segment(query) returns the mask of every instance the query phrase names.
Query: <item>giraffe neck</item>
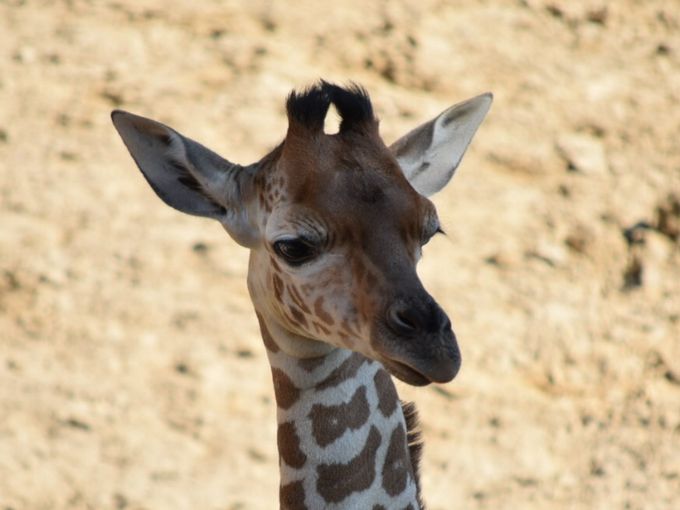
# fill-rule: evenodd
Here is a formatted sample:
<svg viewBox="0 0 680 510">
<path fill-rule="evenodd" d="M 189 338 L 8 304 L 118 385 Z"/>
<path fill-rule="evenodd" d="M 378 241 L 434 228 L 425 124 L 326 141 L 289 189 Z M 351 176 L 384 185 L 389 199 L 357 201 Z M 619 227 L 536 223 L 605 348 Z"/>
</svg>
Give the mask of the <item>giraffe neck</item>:
<svg viewBox="0 0 680 510">
<path fill-rule="evenodd" d="M 268 325 L 259 317 L 261 330 L 271 366 L 277 407 L 278 432 L 277 436 L 280 470 L 280 505 L 282 509 L 351 508 L 420 510 L 416 464 L 419 445 L 416 433 L 408 430 L 407 418 L 398 397 L 393 381 L 381 364 L 349 350 L 329 347 L 320 356 L 301 359 L 278 346 L 290 345 L 296 339 L 286 338 L 286 331 Z M 405 412 L 415 420 L 415 409 L 409 406 Z"/>
</svg>

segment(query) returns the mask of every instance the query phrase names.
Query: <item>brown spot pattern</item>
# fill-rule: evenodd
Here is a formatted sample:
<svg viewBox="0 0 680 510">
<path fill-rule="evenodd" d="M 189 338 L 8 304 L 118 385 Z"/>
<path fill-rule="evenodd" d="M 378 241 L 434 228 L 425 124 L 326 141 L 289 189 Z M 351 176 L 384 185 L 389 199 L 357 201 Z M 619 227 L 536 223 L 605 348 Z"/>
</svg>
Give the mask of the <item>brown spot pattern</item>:
<svg viewBox="0 0 680 510">
<path fill-rule="evenodd" d="M 324 333 L 327 335 L 332 331 L 321 324 L 313 320 L 312 324 L 314 327 L 317 333 Z"/>
<path fill-rule="evenodd" d="M 341 325 L 342 329 L 351 336 L 358 336 L 358 335 L 357 331 L 352 328 L 354 327 L 350 323 L 347 318 L 344 318 Z"/>
<path fill-rule="evenodd" d="M 257 316 L 263 341 L 265 348 L 273 353 L 279 352 L 279 347 L 273 339 L 261 315 L 257 313 Z"/>
<path fill-rule="evenodd" d="M 304 314 L 297 308 L 293 306 L 289 306 L 289 309 L 292 315 L 293 322 L 297 325 L 303 327 L 307 327 L 307 321 Z"/>
<path fill-rule="evenodd" d="M 339 385 L 342 382 L 355 376 L 359 369 L 367 360 L 361 355 L 357 353 L 352 353 L 343 363 L 334 370 L 320 383 L 316 387 L 317 390 L 322 390 Z"/>
<path fill-rule="evenodd" d="M 304 313 L 309 314 L 311 310 L 306 306 L 300 293 L 296 287 L 292 285 L 286 287 L 291 297 L 296 304 Z"/>
<path fill-rule="evenodd" d="M 318 356 L 320 357 L 308 358 L 303 358 L 298 360 L 298 365 L 308 372 L 311 372 L 326 361 L 324 356 Z"/>
<path fill-rule="evenodd" d="M 272 376 L 276 401 L 278 406 L 284 409 L 288 409 L 298 400 L 300 392 L 287 375 L 281 370 L 272 367 Z"/>
<path fill-rule="evenodd" d="M 293 422 L 286 422 L 278 425 L 277 440 L 279 454 L 285 463 L 294 468 L 298 469 L 304 466 L 307 457 L 302 451 L 300 447 L 300 440 Z"/>
<path fill-rule="evenodd" d="M 328 502 L 337 503 L 346 498 L 354 492 L 364 491 L 371 486 L 376 475 L 375 468 L 376 455 L 381 439 L 378 429 L 372 425 L 365 445 L 356 457 L 344 464 L 322 464 L 317 467 L 317 492 Z"/>
<path fill-rule="evenodd" d="M 301 481 L 296 481 L 280 487 L 279 494 L 280 506 L 281 510 L 309 510 L 305 503 L 305 494 L 303 484 Z"/>
<path fill-rule="evenodd" d="M 410 463 L 408 456 L 406 442 L 406 434 L 402 425 L 398 424 L 392 432 L 382 472 L 382 484 L 387 494 L 393 497 L 402 493 L 406 488 L 410 472 Z"/>
<path fill-rule="evenodd" d="M 344 434 L 348 430 L 354 430 L 358 429 L 368 420 L 369 414 L 369 407 L 366 395 L 366 387 L 362 386 L 355 391 L 349 402 L 340 404 L 335 406 L 328 406 L 321 404 L 315 404 L 310 411 L 309 416 L 312 421 L 312 433 L 318 445 L 324 447 L 332 443 Z"/>
<path fill-rule="evenodd" d="M 324 323 L 329 325 L 333 325 L 334 321 L 331 315 L 326 312 L 323 307 L 323 303 L 324 299 L 322 295 L 314 302 L 314 311 L 317 317 Z"/>
<path fill-rule="evenodd" d="M 274 289 L 275 297 L 278 302 L 282 302 L 283 283 L 280 277 L 276 274 L 274 274 L 272 278 L 273 280 L 273 285 Z"/>
<path fill-rule="evenodd" d="M 391 416 L 398 406 L 398 396 L 394 384 L 389 375 L 385 370 L 381 369 L 376 372 L 374 378 L 374 382 L 379 398 L 378 408 L 385 417 Z"/>
</svg>

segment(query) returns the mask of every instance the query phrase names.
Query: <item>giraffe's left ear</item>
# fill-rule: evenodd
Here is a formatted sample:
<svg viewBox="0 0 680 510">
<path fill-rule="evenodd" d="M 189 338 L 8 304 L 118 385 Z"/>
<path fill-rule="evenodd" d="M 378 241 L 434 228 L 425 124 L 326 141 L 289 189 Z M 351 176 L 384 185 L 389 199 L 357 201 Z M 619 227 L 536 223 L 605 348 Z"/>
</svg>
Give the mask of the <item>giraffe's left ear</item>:
<svg viewBox="0 0 680 510">
<path fill-rule="evenodd" d="M 393 143 L 390 148 L 398 161 L 405 175 L 413 187 L 424 196 L 432 195 L 442 189 L 451 179 L 471 140 L 489 109 L 492 101 L 492 93 L 486 93 L 453 106 L 446 110 L 430 121 L 416 128 Z"/>
</svg>

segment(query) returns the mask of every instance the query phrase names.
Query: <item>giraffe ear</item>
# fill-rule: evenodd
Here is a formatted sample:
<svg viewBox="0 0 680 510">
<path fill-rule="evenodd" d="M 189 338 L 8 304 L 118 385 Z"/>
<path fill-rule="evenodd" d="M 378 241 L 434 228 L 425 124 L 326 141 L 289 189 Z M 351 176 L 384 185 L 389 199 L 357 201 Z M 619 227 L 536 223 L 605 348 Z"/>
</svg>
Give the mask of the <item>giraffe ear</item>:
<svg viewBox="0 0 680 510">
<path fill-rule="evenodd" d="M 133 159 L 156 194 L 168 205 L 182 212 L 194 215 L 209 217 L 219 221 L 239 244 L 250 246 L 254 242 L 255 230 L 249 223 L 245 204 L 248 198 L 243 196 L 244 189 L 251 189 L 243 181 L 253 177 L 249 169 L 231 163 L 205 147 L 159 122 L 116 109 L 111 115 L 113 123 Z"/>
<path fill-rule="evenodd" d="M 390 146 L 405 175 L 413 187 L 424 196 L 429 196 L 439 191 L 450 181 L 470 142 L 489 109 L 492 101 L 492 93 L 487 93 L 455 105 L 446 110 L 430 121 L 416 128 L 399 139 Z"/>
</svg>

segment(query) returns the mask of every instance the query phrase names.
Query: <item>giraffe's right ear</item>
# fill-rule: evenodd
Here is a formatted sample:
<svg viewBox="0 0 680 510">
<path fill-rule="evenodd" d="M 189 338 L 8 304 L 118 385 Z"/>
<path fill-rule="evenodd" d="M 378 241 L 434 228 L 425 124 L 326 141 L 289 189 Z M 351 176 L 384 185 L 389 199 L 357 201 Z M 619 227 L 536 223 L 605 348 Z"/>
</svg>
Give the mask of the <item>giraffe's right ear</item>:
<svg viewBox="0 0 680 510">
<path fill-rule="evenodd" d="M 111 115 L 113 123 L 135 162 L 154 191 L 165 203 L 178 210 L 190 214 L 218 219 L 239 244 L 249 247 L 256 243 L 256 232 L 249 219 L 247 204 L 251 197 L 243 195 L 253 187 L 248 185 L 253 176 L 250 169 L 231 163 L 205 147 L 159 122 L 116 109 Z"/>
</svg>

